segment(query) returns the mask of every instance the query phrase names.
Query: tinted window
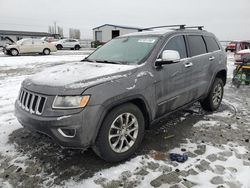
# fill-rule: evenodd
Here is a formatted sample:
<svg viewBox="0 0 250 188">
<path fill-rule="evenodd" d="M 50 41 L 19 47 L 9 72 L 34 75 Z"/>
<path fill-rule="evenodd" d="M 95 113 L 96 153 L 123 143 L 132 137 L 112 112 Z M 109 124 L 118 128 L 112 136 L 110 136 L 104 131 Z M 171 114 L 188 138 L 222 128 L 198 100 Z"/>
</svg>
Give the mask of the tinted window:
<svg viewBox="0 0 250 188">
<path fill-rule="evenodd" d="M 169 40 L 169 41 L 165 47 L 164 50 L 174 50 L 179 52 L 181 59 L 186 58 L 187 56 L 186 47 L 185 43 L 184 38 L 183 36 L 177 36 L 173 38 Z"/>
<path fill-rule="evenodd" d="M 207 53 L 206 52 L 206 46 L 202 37 L 203 36 L 195 35 L 186 36 L 188 37 L 189 46 L 190 50 L 190 54 L 191 56 L 195 56 L 203 54 Z"/>
<path fill-rule="evenodd" d="M 204 38 L 206 43 L 208 52 L 212 52 L 215 51 L 220 50 L 219 46 L 215 40 L 214 38 L 205 36 Z"/>
</svg>

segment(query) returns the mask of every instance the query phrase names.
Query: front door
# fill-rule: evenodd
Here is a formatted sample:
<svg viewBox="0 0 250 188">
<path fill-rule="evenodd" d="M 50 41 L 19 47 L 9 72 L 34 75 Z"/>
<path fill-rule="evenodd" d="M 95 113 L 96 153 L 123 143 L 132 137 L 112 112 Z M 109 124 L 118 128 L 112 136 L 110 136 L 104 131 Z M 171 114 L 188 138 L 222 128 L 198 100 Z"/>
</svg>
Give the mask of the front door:
<svg viewBox="0 0 250 188">
<path fill-rule="evenodd" d="M 185 65 L 189 63 L 189 59 L 187 57 L 187 52 L 186 43 L 183 35 L 179 35 L 169 39 L 169 40 L 163 50 L 175 50 L 179 52 L 181 60 L 178 63 L 163 65 L 162 68 L 159 68 L 157 74 L 159 82 L 156 83 L 156 91 L 157 105 L 156 116 L 158 117 L 177 108 L 182 106 L 188 102 L 188 99 L 186 95 L 188 92 L 185 85 L 186 84 Z"/>
<path fill-rule="evenodd" d="M 30 39 L 25 39 L 22 43 L 19 48 L 20 48 L 20 53 L 28 53 L 33 52 L 33 47 L 32 40 Z"/>
</svg>

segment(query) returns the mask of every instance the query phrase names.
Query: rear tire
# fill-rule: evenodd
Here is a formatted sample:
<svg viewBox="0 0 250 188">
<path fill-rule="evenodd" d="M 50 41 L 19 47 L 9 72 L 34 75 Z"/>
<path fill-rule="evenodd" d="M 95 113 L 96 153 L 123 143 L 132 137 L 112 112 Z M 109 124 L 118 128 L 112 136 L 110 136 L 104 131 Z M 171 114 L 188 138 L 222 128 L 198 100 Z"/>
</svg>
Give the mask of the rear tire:
<svg viewBox="0 0 250 188">
<path fill-rule="evenodd" d="M 221 78 L 216 78 L 213 84 L 211 89 L 210 90 L 208 95 L 205 99 L 200 102 L 203 109 L 207 111 L 214 111 L 218 109 L 221 103 L 223 97 L 224 89 L 224 84 Z"/>
<path fill-rule="evenodd" d="M 126 104 L 122 105 L 115 108 L 109 112 L 103 122 L 98 134 L 95 145 L 93 149 L 96 154 L 103 159 L 108 162 L 116 162 L 124 160 L 130 157 L 137 149 L 140 145 L 142 141 L 144 133 L 145 126 L 144 117 L 142 113 L 139 108 L 135 105 L 131 103 Z"/>
<path fill-rule="evenodd" d="M 20 52 L 16 49 L 12 49 L 11 48 L 10 53 L 12 56 L 17 56 L 19 53 Z"/>
<path fill-rule="evenodd" d="M 49 55 L 50 53 L 50 49 L 46 48 L 43 50 L 43 54 L 45 55 Z"/>
</svg>

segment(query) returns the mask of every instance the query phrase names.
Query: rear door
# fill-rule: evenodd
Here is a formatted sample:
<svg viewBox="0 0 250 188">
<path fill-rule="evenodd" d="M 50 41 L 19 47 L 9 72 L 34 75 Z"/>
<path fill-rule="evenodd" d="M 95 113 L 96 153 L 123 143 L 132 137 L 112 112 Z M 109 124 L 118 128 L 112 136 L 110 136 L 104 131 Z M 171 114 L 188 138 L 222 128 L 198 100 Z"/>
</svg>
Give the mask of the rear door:
<svg viewBox="0 0 250 188">
<path fill-rule="evenodd" d="M 45 47 L 45 43 L 44 45 L 45 42 L 39 39 L 33 39 L 33 48 L 34 52 L 37 52 L 42 53 Z"/>
<path fill-rule="evenodd" d="M 214 70 L 217 68 L 214 66 L 218 66 L 223 58 L 223 54 L 219 45 L 216 39 L 212 36 L 204 36 L 204 39 L 206 43 L 208 55 L 207 64 L 208 62 L 208 68 L 206 76 L 208 80 L 208 81 L 210 84 L 213 78 Z M 207 89 L 209 89 L 208 87 Z"/>
<path fill-rule="evenodd" d="M 207 49 L 206 44 L 202 35 L 195 34 L 191 34 L 186 36 L 188 43 L 188 47 L 189 51 L 188 52 L 190 60 L 189 65 L 184 65 L 185 68 L 184 73 L 186 76 L 186 80 L 185 78 L 186 84 L 186 90 L 189 91 L 188 95 L 189 101 L 192 101 L 201 97 L 206 91 L 209 81 L 207 76 L 208 74 L 208 70 L 210 65 L 210 61 L 209 60 L 210 54 L 207 53 Z"/>
<path fill-rule="evenodd" d="M 158 117 L 177 108 L 182 106 L 188 102 L 186 95 L 187 93 L 185 83 L 186 76 L 184 72 L 184 64 L 186 64 L 190 61 L 188 60 L 187 55 L 186 43 L 183 35 L 177 35 L 168 40 L 165 46 L 162 51 L 167 50 L 175 50 L 179 52 L 181 60 L 177 63 L 172 64 L 164 65 L 158 70 L 157 74 L 159 82 L 157 82 L 156 86 L 157 108 L 156 116 Z"/>
</svg>

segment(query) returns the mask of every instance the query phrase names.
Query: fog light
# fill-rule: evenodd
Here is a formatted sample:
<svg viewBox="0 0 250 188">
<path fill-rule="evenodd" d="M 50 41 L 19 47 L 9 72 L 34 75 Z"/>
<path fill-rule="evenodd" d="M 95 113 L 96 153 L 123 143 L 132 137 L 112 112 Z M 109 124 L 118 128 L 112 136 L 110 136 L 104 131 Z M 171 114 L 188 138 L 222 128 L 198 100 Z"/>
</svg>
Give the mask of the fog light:
<svg viewBox="0 0 250 188">
<path fill-rule="evenodd" d="M 76 133 L 76 130 L 74 129 L 63 128 L 59 128 L 58 131 L 61 135 L 68 138 L 72 138 L 75 137 Z"/>
</svg>

